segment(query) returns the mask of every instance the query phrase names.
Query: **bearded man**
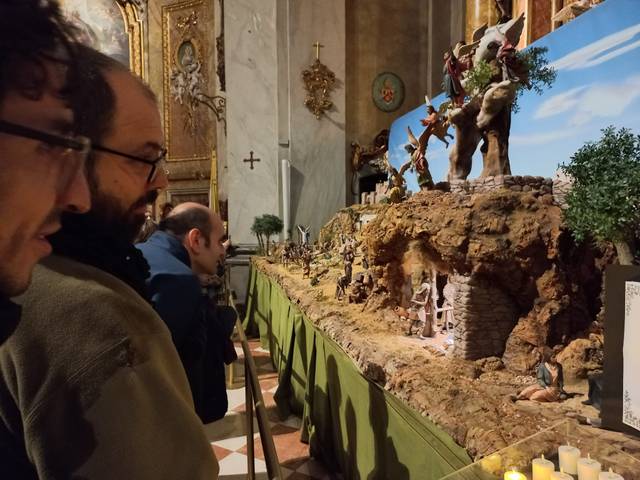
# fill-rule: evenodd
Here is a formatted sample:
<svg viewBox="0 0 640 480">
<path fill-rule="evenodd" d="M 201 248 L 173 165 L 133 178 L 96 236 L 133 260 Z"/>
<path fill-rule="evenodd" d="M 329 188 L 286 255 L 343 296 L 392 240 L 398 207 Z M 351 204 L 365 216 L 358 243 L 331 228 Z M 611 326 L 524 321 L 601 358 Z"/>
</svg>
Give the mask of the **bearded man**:
<svg viewBox="0 0 640 480">
<path fill-rule="evenodd" d="M 145 278 L 149 267 L 132 243 L 145 218 L 146 207 L 168 183 L 163 164 L 165 154 L 160 117 L 153 92 L 119 63 L 86 47 L 78 50 L 78 89 L 71 95 L 78 131 L 92 140 L 92 152 L 86 163 L 93 208 L 87 214 L 62 216 L 62 230 L 51 239 L 55 254 L 35 269 L 32 287 L 19 301 L 23 306 L 23 318 L 13 335 L 0 349 L 0 370 L 5 372 L 5 383 L 0 390 L 0 415 L 9 427 L 0 437 L 0 448 L 9 449 L 27 473 L 9 478 L 164 479 L 215 479 L 219 468 L 199 419 L 195 413 L 187 380 L 167 328 L 146 299 Z"/>
</svg>

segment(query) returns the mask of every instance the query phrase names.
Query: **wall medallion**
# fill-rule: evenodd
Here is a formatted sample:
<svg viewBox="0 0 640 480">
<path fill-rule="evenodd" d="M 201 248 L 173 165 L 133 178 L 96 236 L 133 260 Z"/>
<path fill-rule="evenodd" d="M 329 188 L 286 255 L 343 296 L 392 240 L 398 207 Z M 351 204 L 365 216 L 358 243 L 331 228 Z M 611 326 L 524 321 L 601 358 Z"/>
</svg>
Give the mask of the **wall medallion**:
<svg viewBox="0 0 640 480">
<path fill-rule="evenodd" d="M 385 112 L 392 112 L 398 109 L 403 103 L 405 94 L 405 90 L 403 82 L 396 74 L 389 72 L 383 72 L 376 76 L 372 85 L 372 99 L 377 108 Z"/>
</svg>

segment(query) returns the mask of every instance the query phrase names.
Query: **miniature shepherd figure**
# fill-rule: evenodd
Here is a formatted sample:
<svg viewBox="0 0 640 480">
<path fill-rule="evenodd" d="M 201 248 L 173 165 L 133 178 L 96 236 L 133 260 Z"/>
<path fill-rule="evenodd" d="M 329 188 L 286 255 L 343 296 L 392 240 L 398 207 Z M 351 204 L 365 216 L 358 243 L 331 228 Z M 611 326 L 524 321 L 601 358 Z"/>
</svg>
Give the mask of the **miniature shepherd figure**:
<svg viewBox="0 0 640 480">
<path fill-rule="evenodd" d="M 546 346 L 543 351 L 543 358 L 537 369 L 537 377 L 538 383 L 527 387 L 516 396 L 513 400 L 524 400 L 526 399 L 539 402 L 554 402 L 566 399 L 566 394 L 563 389 L 563 370 L 562 366 L 557 360 L 557 354 L 561 348 L 556 347 L 552 350 Z"/>
<path fill-rule="evenodd" d="M 431 284 L 424 282 L 414 294 L 411 300 L 412 309 L 416 310 L 418 319 L 417 325 L 420 332 L 420 326 L 423 326 L 421 336 L 424 337 L 432 337 L 435 333 L 432 319 L 431 304 Z M 413 324 L 412 324 L 409 331 L 409 335 L 412 332 Z"/>
</svg>

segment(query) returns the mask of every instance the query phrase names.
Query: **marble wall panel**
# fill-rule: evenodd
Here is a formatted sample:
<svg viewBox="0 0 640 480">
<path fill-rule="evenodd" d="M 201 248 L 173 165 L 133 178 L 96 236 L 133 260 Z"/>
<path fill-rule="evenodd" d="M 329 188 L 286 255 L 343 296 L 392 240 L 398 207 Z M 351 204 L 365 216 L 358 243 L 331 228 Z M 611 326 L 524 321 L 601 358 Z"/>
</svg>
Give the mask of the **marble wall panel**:
<svg viewBox="0 0 640 480">
<path fill-rule="evenodd" d="M 319 230 L 335 212 L 346 205 L 346 190 L 345 119 L 346 113 L 345 88 L 345 0 L 306 0 L 289 2 L 289 27 L 290 49 L 289 56 L 290 78 L 290 143 L 291 179 L 291 211 L 292 225 L 301 224 L 311 226 L 312 239 L 317 238 Z M 315 51 L 313 44 L 318 41 L 324 46 L 320 53 L 320 60 L 334 72 L 337 80 L 332 96 L 334 107 L 318 120 L 304 105 L 305 93 L 301 73 L 310 66 L 315 59 Z"/>
<path fill-rule="evenodd" d="M 267 213 L 279 215 L 277 119 L 277 56 L 276 19 L 276 0 L 234 0 L 225 2 L 225 54 L 227 99 L 227 170 L 226 174 L 229 205 L 229 231 L 234 243 L 257 243 L 250 231 L 254 217 Z M 255 164 L 253 170 L 242 160 L 249 157 L 250 151 L 254 151 L 254 157 L 261 159 Z"/>
</svg>

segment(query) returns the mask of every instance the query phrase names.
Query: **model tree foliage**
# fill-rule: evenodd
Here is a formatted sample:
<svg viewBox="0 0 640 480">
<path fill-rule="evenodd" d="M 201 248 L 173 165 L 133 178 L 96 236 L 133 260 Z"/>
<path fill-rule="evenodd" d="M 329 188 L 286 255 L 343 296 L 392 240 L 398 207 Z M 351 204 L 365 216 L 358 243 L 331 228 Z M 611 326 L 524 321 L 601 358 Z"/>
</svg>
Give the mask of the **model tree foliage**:
<svg viewBox="0 0 640 480">
<path fill-rule="evenodd" d="M 252 233 L 256 235 L 258 240 L 259 248 L 262 252 L 268 254 L 270 246 L 270 240 L 271 236 L 279 234 L 283 229 L 284 224 L 278 216 L 270 214 L 266 214 L 254 218 L 254 222 L 251 228 Z M 266 245 L 264 244 L 266 239 Z"/>
<path fill-rule="evenodd" d="M 574 154 L 568 165 L 561 165 L 561 169 L 573 179 L 573 186 L 567 197 L 568 208 L 565 213 L 565 217 L 575 239 L 579 241 L 589 238 L 599 241 L 609 241 L 614 243 L 621 264 L 632 264 L 635 252 L 634 242 L 640 223 L 640 135 L 635 135 L 628 129 L 623 128 L 618 130 L 611 126 L 602 130 L 603 135 L 599 141 L 587 143 Z"/>
<path fill-rule="evenodd" d="M 512 109 L 515 114 L 519 109 L 518 100 L 522 94 L 524 88 L 530 89 L 540 96 L 543 92 L 544 88 L 548 88 L 555 82 L 557 75 L 556 69 L 548 66 L 548 60 L 546 56 L 548 49 L 547 47 L 531 47 L 527 49 L 516 53 L 517 60 L 522 66 L 521 70 L 527 72 L 528 86 L 520 82 Z"/>
<path fill-rule="evenodd" d="M 550 87 L 556 79 L 557 73 L 553 67 L 549 67 L 546 55 L 548 49 L 545 47 L 531 47 L 526 50 L 516 52 L 518 74 L 524 80 L 526 77 L 527 82 L 519 82 L 516 91 L 516 97 L 512 106 L 513 113 L 517 113 L 519 109 L 518 100 L 525 89 L 531 89 L 539 95 L 543 92 L 544 88 Z M 473 96 L 478 95 L 484 92 L 501 72 L 499 68 L 485 61 L 481 60 L 469 71 L 466 78 L 465 89 Z"/>
</svg>

